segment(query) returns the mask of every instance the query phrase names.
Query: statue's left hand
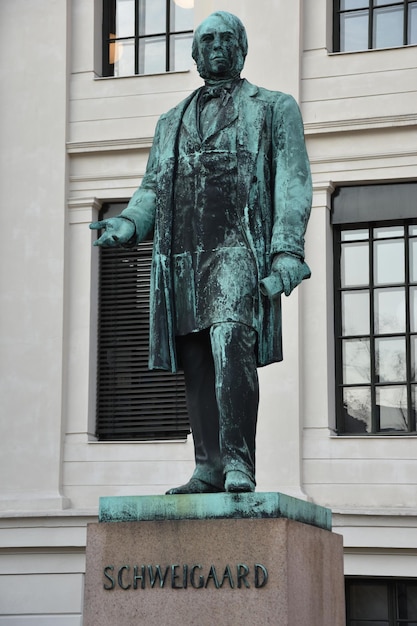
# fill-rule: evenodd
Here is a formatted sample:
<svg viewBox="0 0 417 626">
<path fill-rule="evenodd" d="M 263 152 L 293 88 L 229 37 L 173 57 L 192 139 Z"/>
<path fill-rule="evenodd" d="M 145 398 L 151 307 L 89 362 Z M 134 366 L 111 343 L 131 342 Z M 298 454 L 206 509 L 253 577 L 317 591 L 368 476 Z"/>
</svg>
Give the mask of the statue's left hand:
<svg viewBox="0 0 417 626">
<path fill-rule="evenodd" d="M 305 276 L 303 269 L 304 264 L 300 259 L 294 256 L 283 253 L 277 255 L 272 262 L 272 273 L 277 274 L 282 282 L 284 292 L 286 296 L 289 296 L 293 289 L 299 285 Z"/>
<path fill-rule="evenodd" d="M 311 273 L 309 268 L 305 262 L 295 256 L 284 253 L 280 253 L 275 256 L 272 263 L 271 272 L 270 276 L 261 281 L 261 291 L 266 295 L 272 298 L 278 296 L 280 292 L 284 292 L 286 296 L 289 296 L 293 289 L 299 285 L 304 278 L 309 278 Z"/>
</svg>

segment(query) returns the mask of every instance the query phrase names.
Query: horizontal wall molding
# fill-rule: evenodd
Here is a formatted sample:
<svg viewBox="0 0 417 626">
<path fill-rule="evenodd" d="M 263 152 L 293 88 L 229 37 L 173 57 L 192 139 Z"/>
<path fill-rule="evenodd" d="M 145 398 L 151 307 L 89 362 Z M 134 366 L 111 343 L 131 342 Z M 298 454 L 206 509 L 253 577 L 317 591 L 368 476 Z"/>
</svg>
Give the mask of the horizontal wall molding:
<svg viewBox="0 0 417 626">
<path fill-rule="evenodd" d="M 354 162 L 376 160 L 380 160 L 382 159 L 391 161 L 400 158 L 417 159 L 417 148 L 416 150 L 398 151 L 392 152 L 357 154 L 329 156 L 317 157 L 310 157 L 310 164 L 320 164 L 335 163 Z"/>
<path fill-rule="evenodd" d="M 137 181 L 143 177 L 145 172 L 141 171 L 142 172 L 138 172 L 120 175 L 121 174 L 107 174 L 103 175 L 99 174 L 95 175 L 73 175 L 69 177 L 70 183 L 80 183 L 93 182 L 93 183 L 106 181 L 110 181 L 113 183 L 120 181 L 130 181 L 137 186 L 138 185 Z"/>
<path fill-rule="evenodd" d="M 72 154 L 101 152 L 105 152 L 119 150 L 125 150 L 150 149 L 153 141 L 153 137 L 145 137 L 141 138 L 115 139 L 91 141 L 71 142 L 67 142 L 67 153 Z"/>
<path fill-rule="evenodd" d="M 399 523 L 398 519 L 401 518 L 405 521 L 401 525 L 417 527 L 417 511 L 416 507 L 403 508 L 397 507 L 386 507 L 382 508 L 374 507 L 355 507 L 354 509 L 349 507 L 343 508 L 336 506 L 332 507 L 333 519 L 333 526 L 377 526 L 398 527 Z"/>
<path fill-rule="evenodd" d="M 360 118 L 319 122 L 305 122 L 304 127 L 306 136 L 309 136 L 375 129 L 417 126 L 417 114 L 410 114 L 401 116 L 387 116 Z M 135 150 L 148 150 L 152 147 L 153 137 L 143 137 L 142 138 L 114 139 L 90 141 L 71 142 L 67 142 L 67 154 L 73 154 Z"/>
<path fill-rule="evenodd" d="M 358 118 L 319 122 L 308 122 L 304 124 L 305 132 L 306 135 L 318 135 L 341 132 L 358 131 L 369 129 L 373 129 L 388 128 L 406 126 L 417 126 L 417 115 L 413 113 L 414 114 L 386 116 L 375 116 L 363 118 Z"/>
</svg>

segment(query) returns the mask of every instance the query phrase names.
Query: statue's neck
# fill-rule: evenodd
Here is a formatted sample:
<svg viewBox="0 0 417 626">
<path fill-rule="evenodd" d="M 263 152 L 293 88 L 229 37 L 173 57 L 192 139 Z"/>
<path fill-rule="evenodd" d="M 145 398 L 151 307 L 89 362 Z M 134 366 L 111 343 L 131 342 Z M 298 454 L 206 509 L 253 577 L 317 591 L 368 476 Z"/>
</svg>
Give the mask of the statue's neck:
<svg viewBox="0 0 417 626">
<path fill-rule="evenodd" d="M 210 87 L 215 86 L 215 87 L 233 83 L 233 82 L 237 82 L 240 78 L 240 74 L 238 73 L 235 75 L 231 75 L 220 77 L 208 77 L 204 79 L 205 83 L 205 85 L 210 86 Z"/>
</svg>

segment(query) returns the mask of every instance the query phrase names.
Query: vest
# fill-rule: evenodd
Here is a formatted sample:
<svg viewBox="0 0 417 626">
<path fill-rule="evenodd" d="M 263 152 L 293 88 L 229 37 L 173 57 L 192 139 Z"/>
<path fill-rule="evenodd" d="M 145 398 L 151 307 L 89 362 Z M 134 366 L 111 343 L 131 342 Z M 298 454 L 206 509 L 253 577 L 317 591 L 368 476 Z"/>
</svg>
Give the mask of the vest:
<svg viewBox="0 0 417 626">
<path fill-rule="evenodd" d="M 237 214 L 237 181 L 236 120 L 224 127 L 215 128 L 222 112 L 220 107 L 234 107 L 231 97 L 224 103 L 218 98 L 209 101 L 200 120 L 198 95 L 187 108 L 179 134 L 175 191 L 172 249 L 176 335 L 181 335 L 205 329 L 216 323 L 228 321 L 240 322 L 253 327 L 254 321 L 254 302 L 257 291 L 254 261 L 240 224 L 241 220 Z"/>
</svg>

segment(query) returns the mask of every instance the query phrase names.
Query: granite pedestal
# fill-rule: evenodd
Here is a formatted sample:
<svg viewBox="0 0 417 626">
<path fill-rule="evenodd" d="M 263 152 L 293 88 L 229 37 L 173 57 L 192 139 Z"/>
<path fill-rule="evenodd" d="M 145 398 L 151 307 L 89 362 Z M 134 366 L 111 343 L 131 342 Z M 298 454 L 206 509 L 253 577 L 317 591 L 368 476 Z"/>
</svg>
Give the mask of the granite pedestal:
<svg viewBox="0 0 417 626">
<path fill-rule="evenodd" d="M 273 625 L 286 626 L 345 626 L 342 538 L 331 532 L 331 514 L 329 510 L 277 493 L 253 494 L 211 494 L 207 495 L 104 498 L 100 502 L 99 524 L 88 525 L 84 626 L 129 626 L 142 624 L 218 626 Z"/>
</svg>

